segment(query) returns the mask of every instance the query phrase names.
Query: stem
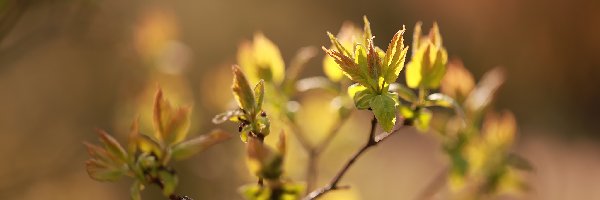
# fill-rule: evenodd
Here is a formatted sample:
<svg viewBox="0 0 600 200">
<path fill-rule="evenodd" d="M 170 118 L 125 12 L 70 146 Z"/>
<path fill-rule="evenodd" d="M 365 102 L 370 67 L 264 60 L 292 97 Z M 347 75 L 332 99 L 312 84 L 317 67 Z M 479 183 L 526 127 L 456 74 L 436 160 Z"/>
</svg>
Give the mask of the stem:
<svg viewBox="0 0 600 200">
<path fill-rule="evenodd" d="M 331 181 L 330 183 L 323 187 L 313 191 L 308 194 L 303 200 L 312 200 L 317 198 L 333 190 L 342 189 L 347 187 L 342 187 L 338 186 L 339 182 L 350 168 L 363 153 L 368 149 L 378 144 L 383 141 L 387 138 L 392 134 L 399 131 L 403 127 L 408 127 L 406 126 L 402 126 L 396 129 L 389 133 L 385 133 L 377 136 L 376 137 L 375 132 L 377 120 L 374 116 L 371 122 L 371 128 L 368 139 L 367 143 L 357 152 L 352 156 Z"/>
<path fill-rule="evenodd" d="M 329 146 L 341 128 L 349 118 L 350 115 L 348 114 L 339 121 L 329 132 L 324 140 L 320 143 L 312 148 L 307 150 L 308 152 L 308 168 L 306 176 L 307 186 L 306 190 L 308 194 L 308 192 L 313 190 L 317 181 L 318 177 L 318 163 L 320 156 L 325 149 Z"/>
<path fill-rule="evenodd" d="M 309 152 L 308 157 L 308 167 L 306 175 L 307 188 L 306 189 L 307 192 L 313 190 L 317 181 L 318 176 L 318 172 L 317 165 L 318 167 L 319 152 L 318 154 L 315 150 Z"/>
</svg>

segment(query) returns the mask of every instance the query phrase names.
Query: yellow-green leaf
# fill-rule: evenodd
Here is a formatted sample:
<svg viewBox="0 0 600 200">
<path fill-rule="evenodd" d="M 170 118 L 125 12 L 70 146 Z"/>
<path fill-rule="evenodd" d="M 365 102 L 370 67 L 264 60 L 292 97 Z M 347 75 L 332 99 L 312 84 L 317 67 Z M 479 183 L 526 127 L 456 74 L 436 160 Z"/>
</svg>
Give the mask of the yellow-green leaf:
<svg viewBox="0 0 600 200">
<path fill-rule="evenodd" d="M 231 135 L 219 129 L 217 129 L 212 131 L 208 134 L 199 136 L 195 138 L 182 142 L 178 144 L 174 145 L 171 151 L 172 157 L 175 160 L 182 160 L 187 158 L 197 153 L 201 152 L 210 147 L 214 145 L 227 140 L 231 138 Z"/>
<path fill-rule="evenodd" d="M 284 62 L 278 47 L 261 33 L 256 33 L 252 42 L 245 42 L 240 45 L 238 52 L 238 62 L 248 75 L 248 80 L 255 84 L 258 80 L 263 79 L 268 82 L 280 83 L 284 80 L 285 72 L 285 67 Z"/>
<path fill-rule="evenodd" d="M 383 76 L 386 82 L 391 83 L 395 82 L 399 74 L 404 67 L 405 58 L 409 47 L 404 47 L 404 40 L 403 35 L 405 31 L 404 25 L 403 29 L 399 30 L 394 36 L 389 45 L 385 55 L 383 64 L 385 68 Z"/>
<path fill-rule="evenodd" d="M 406 75 L 407 85 L 412 88 L 419 88 L 434 89 L 438 88 L 446 70 L 447 57 L 447 53 L 445 49 L 442 45 L 442 40 L 436 23 L 433 28 L 432 28 L 428 36 L 425 37 L 420 35 L 421 24 L 420 21 L 415 29 L 415 34 L 413 40 L 413 56 L 407 67 L 407 71 Z"/>
<path fill-rule="evenodd" d="M 255 102 L 256 103 L 255 107 L 255 111 L 258 112 L 262 110 L 262 106 L 264 98 L 264 80 L 261 79 L 256 85 L 254 88 Z"/>
<path fill-rule="evenodd" d="M 255 101 L 254 93 L 249 84 L 244 74 L 239 67 L 234 65 L 232 69 L 234 77 L 232 88 L 234 96 L 237 102 L 239 107 L 249 113 L 254 113 Z"/>
<path fill-rule="evenodd" d="M 395 124 L 396 120 L 396 103 L 393 98 L 387 95 L 375 95 L 370 102 L 370 106 L 374 114 L 384 131 L 388 132 L 391 131 Z"/>
<path fill-rule="evenodd" d="M 125 164 L 108 163 L 95 159 L 91 159 L 86 162 L 86 170 L 89 176 L 93 179 L 99 181 L 115 181 L 119 179 L 127 173 L 127 165 Z"/>
<path fill-rule="evenodd" d="M 126 162 L 127 160 L 127 153 L 117 140 L 115 139 L 103 130 L 99 129 L 98 128 L 97 132 L 100 137 L 101 142 L 103 143 L 108 153 L 115 157 L 121 162 Z"/>
<path fill-rule="evenodd" d="M 164 96 L 162 90 L 159 89 L 156 94 L 154 106 L 154 123 L 156 131 L 155 137 L 161 142 L 167 145 L 174 144 L 180 142 L 187 136 L 190 124 L 191 107 L 173 107 Z"/>
</svg>

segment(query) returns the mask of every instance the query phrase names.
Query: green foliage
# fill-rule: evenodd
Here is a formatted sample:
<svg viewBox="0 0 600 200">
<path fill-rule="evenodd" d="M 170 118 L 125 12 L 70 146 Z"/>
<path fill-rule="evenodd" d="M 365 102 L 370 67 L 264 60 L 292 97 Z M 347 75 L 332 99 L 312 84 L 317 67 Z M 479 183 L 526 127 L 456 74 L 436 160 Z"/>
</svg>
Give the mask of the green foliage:
<svg viewBox="0 0 600 200">
<path fill-rule="evenodd" d="M 331 49 L 323 48 L 327 55 L 333 59 L 338 65 L 341 71 L 350 79 L 358 84 L 352 86 L 349 90 L 357 108 L 360 109 L 372 109 L 375 115 L 385 131 L 391 131 L 396 120 L 396 108 L 398 105 L 396 94 L 391 93 L 388 89 L 390 84 L 394 83 L 403 67 L 408 47 L 405 47 L 403 41 L 404 28 L 398 31 L 394 36 L 390 43 L 386 52 L 375 46 L 374 44 L 369 21 L 364 17 L 363 41 L 355 41 L 354 45 L 354 50 L 351 52 L 342 45 L 337 38 L 330 33 L 328 33 L 331 42 L 335 49 Z"/>
<path fill-rule="evenodd" d="M 86 169 L 91 178 L 100 181 L 115 181 L 124 176 L 129 176 L 135 179 L 130 189 L 131 199 L 136 200 L 141 199 L 140 191 L 144 189 L 145 185 L 156 184 L 161 188 L 165 197 L 173 194 L 178 183 L 178 179 L 174 172 L 169 166 L 170 160 L 182 160 L 202 151 L 207 148 L 230 138 L 231 136 L 219 130 L 215 130 L 209 134 L 200 136 L 186 141 L 189 125 L 190 107 L 173 107 L 164 97 L 162 91 L 158 90 L 155 98 L 153 118 L 155 132 L 153 136 L 141 134 L 136 120 L 131 127 L 127 151 L 122 147 L 118 141 L 103 130 L 98 131 L 102 147 L 87 143 L 88 152 L 91 158 L 86 162 Z"/>
<path fill-rule="evenodd" d="M 407 71 L 406 75 L 407 85 L 412 88 L 417 88 L 434 89 L 438 88 L 445 73 L 447 60 L 447 53 L 445 49 L 442 45 L 442 40 L 437 23 L 435 23 L 427 36 L 421 36 L 421 29 L 422 23 L 418 21 L 413 34 L 413 55 L 411 60 L 407 66 Z"/>
<path fill-rule="evenodd" d="M 421 133 L 435 134 L 440 141 L 449 163 L 448 182 L 450 199 L 476 199 L 525 190 L 526 185 L 519 174 L 521 170 L 531 170 L 532 166 L 523 158 L 510 152 L 517 130 L 515 117 L 509 112 L 498 114 L 490 109 L 497 91 L 504 81 L 503 70 L 495 69 L 485 74 L 478 84 L 459 60 L 450 62 L 436 22 L 428 35 L 421 35 L 421 22 L 417 23 L 413 34 L 412 56 L 406 67 L 406 84 L 396 82 L 404 66 L 408 49 L 404 44 L 405 27 L 396 32 L 385 50 L 375 45 L 369 21 L 364 16 L 364 26 L 362 30 L 351 24 L 345 24 L 336 36 L 328 32 L 331 48 L 322 47 L 326 55 L 323 61 L 323 68 L 327 77 L 317 77 L 299 78 L 304 66 L 314 55 L 314 48 L 304 48 L 299 51 L 287 70 L 277 46 L 262 34 L 255 34 L 253 41 L 243 43 L 238 50 L 238 62 L 242 67 L 232 66 L 233 80 L 231 88 L 237 107 L 213 117 L 214 124 L 230 121 L 238 124 L 249 172 L 258 178 L 258 183 L 246 185 L 240 188 L 241 195 L 248 200 L 296 200 L 302 198 L 305 190 L 312 190 L 309 177 L 307 185 L 296 183 L 286 176 L 284 165 L 287 151 L 286 136 L 282 130 L 277 146 L 272 147 L 264 143 L 271 131 L 271 120 L 288 126 L 283 129 L 292 131 L 310 159 L 317 159 L 334 137 L 338 127 L 322 141 L 315 144 L 306 139 L 314 135 L 304 135 L 300 130 L 303 121 L 297 118 L 296 113 L 302 106 L 296 99 L 312 90 L 322 90 L 334 95 L 331 103 L 337 116 L 330 116 L 341 121 L 349 117 L 354 108 L 361 110 L 370 110 L 375 118 L 372 122 L 373 127 L 378 123 L 386 133 L 378 135 L 372 127 L 367 143 L 338 173 L 331 183 L 308 194 L 304 199 L 314 199 L 329 191 L 339 189 L 338 182 L 362 152 L 378 143 L 404 126 L 412 126 Z M 86 163 L 86 168 L 91 178 L 100 181 L 115 181 L 124 176 L 132 177 L 134 182 L 130 189 L 132 200 L 141 200 L 141 191 L 148 185 L 154 184 L 159 186 L 166 197 L 173 198 L 179 180 L 175 172 L 169 165 L 172 160 L 182 160 L 232 137 L 223 131 L 216 129 L 208 134 L 186 140 L 190 125 L 191 107 L 176 107 L 170 104 L 159 89 L 156 95 L 153 116 L 154 134 L 140 134 L 137 121 L 133 123 L 126 149 L 114 138 L 104 131 L 98 130 L 101 146 L 85 143 L 91 158 Z M 438 116 L 438 111 L 446 114 Z"/>
</svg>

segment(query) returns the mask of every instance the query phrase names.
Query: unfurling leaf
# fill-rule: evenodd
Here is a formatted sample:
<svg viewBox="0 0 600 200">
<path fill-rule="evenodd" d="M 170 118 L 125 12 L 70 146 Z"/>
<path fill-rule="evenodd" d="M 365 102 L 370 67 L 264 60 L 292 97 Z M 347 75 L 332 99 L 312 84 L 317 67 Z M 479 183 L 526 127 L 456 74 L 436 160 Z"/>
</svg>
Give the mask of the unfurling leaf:
<svg viewBox="0 0 600 200">
<path fill-rule="evenodd" d="M 210 147 L 214 145 L 229 139 L 231 138 L 231 135 L 219 129 L 211 131 L 211 133 L 194 138 L 175 145 L 173 147 L 171 151 L 172 157 L 175 160 L 180 160 L 185 159 Z"/>
<path fill-rule="evenodd" d="M 384 67 L 383 76 L 386 82 L 391 83 L 395 82 L 399 74 L 404 67 L 405 59 L 408 48 L 404 46 L 404 40 L 403 35 L 405 31 L 405 27 L 403 25 L 403 29 L 399 30 L 394 36 L 389 45 L 385 55 L 383 63 Z"/>
<path fill-rule="evenodd" d="M 170 145 L 178 143 L 182 141 L 187 135 L 189 130 L 191 109 L 190 107 L 173 107 L 164 96 L 162 90 L 159 89 L 156 95 L 154 105 L 154 115 L 155 137 L 162 143 L 166 145 Z"/>
<path fill-rule="evenodd" d="M 255 107 L 255 111 L 258 112 L 262 110 L 262 106 L 264 98 L 264 80 L 261 79 L 256 85 L 254 88 L 255 102 L 256 103 Z"/>
<path fill-rule="evenodd" d="M 362 30 L 358 28 L 353 24 L 348 22 L 343 24 L 339 32 L 335 37 L 330 34 L 330 38 L 332 41 L 332 48 L 337 48 L 341 52 L 345 52 L 340 48 L 336 47 L 335 43 L 339 43 L 339 45 L 345 49 L 352 49 L 354 41 L 353 40 L 357 39 L 362 38 Z M 338 65 L 331 56 L 325 56 L 323 62 L 324 71 L 329 79 L 335 82 L 339 82 L 342 78 L 344 74 Z M 350 57 L 352 55 L 346 54 Z"/>
<path fill-rule="evenodd" d="M 416 26 L 413 41 L 413 53 L 411 61 L 407 65 L 406 79 L 408 87 L 415 88 L 419 88 L 434 89 L 438 88 L 446 70 L 447 57 L 447 53 L 445 49 L 442 45 L 442 41 L 437 24 L 435 23 L 428 36 L 423 38 L 420 34 L 421 26 L 421 21 Z"/>
<path fill-rule="evenodd" d="M 109 162 L 102 160 L 93 158 L 86 161 L 86 170 L 89 176 L 93 179 L 99 181 L 115 181 L 119 179 L 126 174 L 128 169 L 126 163 L 119 163 Z"/>
<path fill-rule="evenodd" d="M 159 158 L 163 158 L 163 152 L 161 146 L 156 140 L 151 137 L 146 135 L 141 134 L 136 138 L 137 145 L 139 149 L 143 153 L 153 154 Z"/>
<path fill-rule="evenodd" d="M 254 113 L 255 101 L 254 93 L 249 84 L 244 74 L 239 67 L 234 65 L 232 68 L 234 78 L 232 86 L 233 94 L 237 102 L 239 107 L 245 111 L 250 113 Z"/>
<path fill-rule="evenodd" d="M 337 63 L 341 71 L 350 79 L 356 82 L 360 83 L 364 85 L 369 85 L 368 77 L 365 76 L 362 72 L 357 63 L 355 63 L 354 59 L 338 51 L 330 49 L 326 49 L 325 47 L 322 47 L 326 54 L 333 58 L 336 63 Z"/>
<path fill-rule="evenodd" d="M 376 95 L 371 92 L 371 90 L 369 90 L 365 87 L 357 83 L 350 86 L 348 89 L 349 96 L 354 100 L 355 105 L 357 109 L 367 109 L 371 107 L 370 103 L 371 101 Z"/>
<path fill-rule="evenodd" d="M 377 95 L 373 97 L 370 103 L 370 106 L 374 114 L 384 131 L 388 132 L 391 131 L 395 124 L 396 120 L 396 101 L 391 97 L 387 95 Z"/>
<path fill-rule="evenodd" d="M 268 82 L 273 82 L 277 84 L 281 83 L 284 79 L 285 73 L 285 69 L 284 62 L 278 47 L 261 33 L 256 33 L 252 42 L 245 42 L 240 45 L 237 56 L 238 62 L 247 74 L 248 75 L 248 79 L 251 83 L 255 83 L 262 79 Z"/>
<path fill-rule="evenodd" d="M 97 131 L 101 141 L 104 145 L 107 152 L 111 156 L 113 160 L 116 159 L 115 162 L 123 162 L 123 163 L 127 161 L 127 153 L 119 143 L 119 142 L 103 130 L 99 129 Z"/>
</svg>

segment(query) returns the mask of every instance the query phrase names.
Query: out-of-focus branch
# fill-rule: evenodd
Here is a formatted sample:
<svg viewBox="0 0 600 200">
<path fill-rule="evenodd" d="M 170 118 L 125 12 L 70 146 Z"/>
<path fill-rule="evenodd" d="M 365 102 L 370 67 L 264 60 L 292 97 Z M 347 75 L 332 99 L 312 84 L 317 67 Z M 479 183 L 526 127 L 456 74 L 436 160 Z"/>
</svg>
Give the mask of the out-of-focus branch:
<svg viewBox="0 0 600 200">
<path fill-rule="evenodd" d="M 378 144 L 386 139 L 391 135 L 399 131 L 404 127 L 409 127 L 404 125 L 388 133 L 383 133 L 379 135 L 375 135 L 377 120 L 374 116 L 371 122 L 371 128 L 368 139 L 367 143 L 357 152 L 350 158 L 331 181 L 330 183 L 323 187 L 313 191 L 308 194 L 303 200 L 312 200 L 317 198 L 331 191 L 346 188 L 348 187 L 342 187 L 338 186 L 339 182 L 350 168 L 363 153 L 370 148 Z"/>
</svg>

